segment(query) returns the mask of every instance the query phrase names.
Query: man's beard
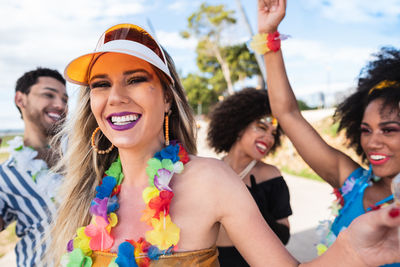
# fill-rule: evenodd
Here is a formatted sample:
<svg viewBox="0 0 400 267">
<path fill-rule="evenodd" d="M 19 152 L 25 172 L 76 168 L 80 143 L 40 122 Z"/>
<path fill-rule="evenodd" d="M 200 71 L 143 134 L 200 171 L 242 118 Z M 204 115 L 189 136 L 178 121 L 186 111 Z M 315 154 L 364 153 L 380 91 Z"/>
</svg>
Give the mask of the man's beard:
<svg viewBox="0 0 400 267">
<path fill-rule="evenodd" d="M 32 112 L 27 112 L 27 116 L 30 121 L 35 124 L 44 135 L 48 137 L 52 137 L 58 133 L 60 131 L 65 120 L 65 116 L 64 116 L 59 120 L 50 125 L 44 122 L 42 116 L 43 116 L 41 111 L 33 110 L 30 111 Z"/>
<path fill-rule="evenodd" d="M 66 118 L 64 117 L 66 116 L 62 116 L 62 118 L 61 118 L 49 127 L 47 129 L 47 135 L 48 137 L 52 137 L 61 131 L 62 128 Z"/>
</svg>

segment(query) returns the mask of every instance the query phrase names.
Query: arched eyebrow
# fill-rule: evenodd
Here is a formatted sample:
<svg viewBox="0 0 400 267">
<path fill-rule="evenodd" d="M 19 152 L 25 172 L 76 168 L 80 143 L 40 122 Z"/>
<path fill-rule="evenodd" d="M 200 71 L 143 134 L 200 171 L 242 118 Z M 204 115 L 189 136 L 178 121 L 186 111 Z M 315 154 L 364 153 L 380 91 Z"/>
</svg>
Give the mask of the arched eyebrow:
<svg viewBox="0 0 400 267">
<path fill-rule="evenodd" d="M 389 124 L 396 124 L 400 126 L 400 122 L 398 121 L 387 121 L 379 123 L 379 126 L 385 126 Z"/>
<path fill-rule="evenodd" d="M 91 77 L 90 78 L 89 83 L 94 79 L 102 78 L 106 78 L 108 76 L 105 74 L 99 74 L 95 75 Z"/>
<path fill-rule="evenodd" d="M 400 121 L 385 121 L 383 122 L 382 122 L 378 124 L 380 128 L 381 127 L 384 127 L 391 124 L 395 124 L 399 126 L 400 126 Z M 371 127 L 370 126 L 368 123 L 364 122 L 363 122 L 360 124 L 367 127 Z"/>
<path fill-rule="evenodd" d="M 129 70 L 124 72 L 123 75 L 129 75 L 139 72 L 143 72 L 149 75 L 150 75 L 150 72 L 145 69 L 136 69 L 134 70 Z M 95 75 L 91 77 L 90 78 L 89 82 L 90 82 L 94 79 L 100 78 L 99 79 L 107 78 L 108 75 L 106 74 L 98 74 L 96 75 Z"/>
<path fill-rule="evenodd" d="M 133 70 L 130 70 L 126 71 L 122 74 L 127 75 L 133 74 L 139 72 L 143 72 L 149 75 L 150 75 L 149 71 L 148 71 L 145 69 L 137 69 Z"/>
</svg>

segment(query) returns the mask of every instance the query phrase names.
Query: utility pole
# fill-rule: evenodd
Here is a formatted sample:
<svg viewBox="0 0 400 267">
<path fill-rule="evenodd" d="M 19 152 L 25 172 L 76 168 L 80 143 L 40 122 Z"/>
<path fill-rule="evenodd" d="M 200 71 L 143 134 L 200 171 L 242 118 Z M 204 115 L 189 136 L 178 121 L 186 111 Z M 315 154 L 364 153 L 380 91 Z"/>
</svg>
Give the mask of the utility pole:
<svg viewBox="0 0 400 267">
<path fill-rule="evenodd" d="M 263 84 L 262 88 L 265 89 L 266 87 L 266 80 L 267 76 L 266 75 L 264 62 L 263 60 L 263 56 L 255 53 L 255 57 L 261 73 L 262 74 Z M 245 12 L 240 0 L 236 0 L 239 10 L 243 17 L 243 19 L 247 27 L 250 37 L 251 38 L 254 34 L 253 29 L 252 31 L 251 25 Z"/>
</svg>

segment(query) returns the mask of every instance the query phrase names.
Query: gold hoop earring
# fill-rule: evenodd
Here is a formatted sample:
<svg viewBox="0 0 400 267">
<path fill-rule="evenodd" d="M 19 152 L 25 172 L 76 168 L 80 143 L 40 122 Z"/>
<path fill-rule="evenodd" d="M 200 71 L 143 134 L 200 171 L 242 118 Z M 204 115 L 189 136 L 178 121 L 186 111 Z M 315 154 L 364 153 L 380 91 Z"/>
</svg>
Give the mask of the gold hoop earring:
<svg viewBox="0 0 400 267">
<path fill-rule="evenodd" d="M 169 112 L 167 113 L 165 113 L 165 146 L 169 146 Z"/>
<path fill-rule="evenodd" d="M 91 138 L 91 145 L 94 151 L 99 154 L 106 154 L 111 152 L 114 147 L 113 143 L 108 149 L 104 150 L 101 150 L 96 146 L 95 141 L 95 136 L 98 131 L 100 131 L 100 127 L 97 127 L 93 132 Z"/>
</svg>

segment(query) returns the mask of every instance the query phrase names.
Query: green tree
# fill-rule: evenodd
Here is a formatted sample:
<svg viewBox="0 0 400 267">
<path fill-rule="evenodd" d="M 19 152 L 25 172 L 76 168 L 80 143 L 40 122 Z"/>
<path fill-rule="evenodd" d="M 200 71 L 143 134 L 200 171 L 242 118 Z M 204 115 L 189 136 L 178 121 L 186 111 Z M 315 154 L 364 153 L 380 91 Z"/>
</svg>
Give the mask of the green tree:
<svg viewBox="0 0 400 267">
<path fill-rule="evenodd" d="M 189 104 L 194 110 L 198 110 L 199 104 L 201 107 L 202 113 L 208 113 L 209 107 L 218 101 L 218 93 L 210 87 L 209 80 L 206 78 L 196 74 L 189 73 L 187 76 L 182 79 L 182 83 L 185 89 Z"/>
<path fill-rule="evenodd" d="M 259 75 L 260 73 L 254 54 L 250 53 L 245 43 L 223 47 L 222 46 L 221 51 L 230 67 L 231 71 L 231 81 L 234 83 L 247 77 L 251 77 L 254 75 Z M 209 77 L 209 82 L 218 94 L 223 94 L 227 85 L 222 72 L 221 66 L 214 56 L 206 55 L 208 54 L 201 53 L 203 43 L 199 41 L 197 52 L 197 66 L 201 72 L 205 73 L 206 77 Z"/>
<path fill-rule="evenodd" d="M 301 100 L 297 100 L 298 105 L 300 110 L 309 110 L 316 109 L 316 107 L 310 107 L 305 101 Z"/>
<path fill-rule="evenodd" d="M 193 13 L 188 19 L 188 30 L 181 33 L 182 37 L 187 38 L 193 36 L 198 39 L 201 44 L 198 48 L 203 50 L 198 52 L 198 53 L 210 56 L 214 56 L 219 64 L 222 72 L 223 77 L 226 83 L 229 95 L 233 93 L 233 84 L 231 78 L 231 71 L 227 60 L 223 55 L 221 43 L 222 32 L 225 27 L 236 23 L 236 20 L 233 16 L 235 11 L 231 10 L 227 10 L 224 5 L 208 5 L 204 2 L 198 10 Z"/>
</svg>

